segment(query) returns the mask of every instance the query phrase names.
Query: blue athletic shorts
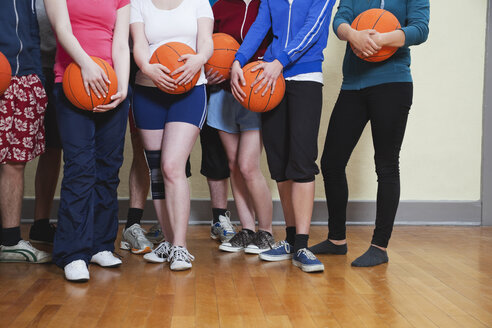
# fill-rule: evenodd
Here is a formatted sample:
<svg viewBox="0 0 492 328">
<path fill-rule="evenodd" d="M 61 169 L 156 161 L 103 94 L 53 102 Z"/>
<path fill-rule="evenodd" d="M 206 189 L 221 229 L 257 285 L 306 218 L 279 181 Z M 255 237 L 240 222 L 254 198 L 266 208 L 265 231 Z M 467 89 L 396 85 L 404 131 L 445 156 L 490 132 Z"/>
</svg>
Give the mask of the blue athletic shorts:
<svg viewBox="0 0 492 328">
<path fill-rule="evenodd" d="M 206 119 L 207 111 L 206 90 L 204 85 L 195 86 L 192 90 L 186 93 L 177 95 L 169 94 L 162 91 L 155 87 L 148 87 L 136 85 L 134 90 L 132 108 L 136 126 L 140 129 L 155 130 L 161 130 L 169 122 L 183 122 L 192 124 L 201 129 Z"/>
<path fill-rule="evenodd" d="M 237 133 L 252 130 L 259 130 L 261 125 L 260 113 L 250 111 L 242 106 L 234 97 L 231 93 L 223 90 L 211 94 L 209 99 L 207 125 L 208 125 L 216 129 L 230 133 Z"/>
</svg>

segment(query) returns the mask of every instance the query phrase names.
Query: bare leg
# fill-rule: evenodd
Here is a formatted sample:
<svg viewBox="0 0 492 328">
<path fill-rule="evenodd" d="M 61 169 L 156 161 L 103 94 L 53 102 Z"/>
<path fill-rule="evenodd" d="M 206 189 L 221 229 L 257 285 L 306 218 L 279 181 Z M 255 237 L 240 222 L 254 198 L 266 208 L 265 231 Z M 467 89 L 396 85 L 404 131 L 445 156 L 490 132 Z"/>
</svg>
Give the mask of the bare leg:
<svg viewBox="0 0 492 328">
<path fill-rule="evenodd" d="M 22 205 L 24 182 L 24 177 L 25 163 L 8 163 L 6 164 L 0 165 L 0 213 L 2 220 L 2 226 L 4 229 L 16 227 L 20 226 L 21 209 Z"/>
<path fill-rule="evenodd" d="M 233 134 L 222 131 L 218 131 L 227 155 L 229 164 L 231 185 L 235 203 L 241 224 L 243 229 L 247 229 L 255 231 L 255 220 L 253 208 L 250 204 L 248 191 L 244 180 L 240 171 L 238 160 L 238 154 L 240 138 L 240 134 Z"/>
<path fill-rule="evenodd" d="M 295 218 L 293 205 L 292 200 L 292 190 L 293 180 L 286 180 L 288 181 L 278 182 L 277 185 L 282 206 L 285 222 L 287 227 L 296 227 L 296 222 Z"/>
<path fill-rule="evenodd" d="M 272 233 L 272 217 L 273 207 L 271 193 L 269 189 L 260 167 L 260 158 L 262 146 L 260 131 L 255 131 L 248 131 L 240 133 L 240 138 L 237 157 L 242 179 L 247 187 L 248 193 L 252 201 L 259 223 L 259 229 Z"/>
<path fill-rule="evenodd" d="M 150 185 L 150 180 L 149 171 L 144 153 L 144 149 L 138 133 L 132 133 L 131 138 L 133 153 L 133 158 L 129 178 L 129 185 L 130 197 L 129 204 L 130 208 L 136 208 L 143 209 L 146 201 Z"/>
<path fill-rule="evenodd" d="M 35 182 L 35 209 L 34 220 L 50 218 L 53 201 L 60 171 L 61 155 L 61 149 L 57 148 L 46 148 L 46 151 L 39 158 L 39 159 L 36 171 Z"/>
<path fill-rule="evenodd" d="M 174 238 L 173 233 L 169 219 L 167 211 L 166 204 L 164 199 L 157 199 L 152 201 L 153 202 L 158 220 L 163 230 L 163 234 L 166 240 L 172 243 Z M 141 140 L 144 149 L 149 150 L 160 150 L 162 142 L 163 134 L 163 130 L 147 130 L 139 129 Z"/>
<path fill-rule="evenodd" d="M 309 234 L 311 220 L 313 209 L 314 198 L 315 184 L 313 180 L 312 182 L 302 183 L 292 182 L 292 192 L 291 196 L 294 212 L 296 227 L 297 234 Z"/>
<path fill-rule="evenodd" d="M 190 213 L 190 192 L 188 183 L 184 168 L 188 157 L 197 138 L 200 131 L 198 127 L 189 123 L 177 122 L 171 122 L 166 124 L 162 141 L 162 168 L 166 192 L 166 205 L 168 209 L 168 213 L 174 237 L 173 245 L 186 247 L 186 235 Z"/>
<path fill-rule="evenodd" d="M 216 208 L 227 209 L 228 183 L 227 179 L 217 180 L 207 178 L 207 181 L 210 193 L 211 201 L 211 207 Z"/>
</svg>

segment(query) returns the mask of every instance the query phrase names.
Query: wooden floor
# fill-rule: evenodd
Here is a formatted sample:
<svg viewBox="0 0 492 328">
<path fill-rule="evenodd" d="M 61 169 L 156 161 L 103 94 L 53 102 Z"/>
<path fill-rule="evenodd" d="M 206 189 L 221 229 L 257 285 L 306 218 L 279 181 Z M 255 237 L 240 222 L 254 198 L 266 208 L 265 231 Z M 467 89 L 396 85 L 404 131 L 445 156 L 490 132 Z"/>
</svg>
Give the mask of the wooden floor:
<svg viewBox="0 0 492 328">
<path fill-rule="evenodd" d="M 320 256 L 326 270 L 319 274 L 305 274 L 288 261 L 272 263 L 259 261 L 257 256 L 219 252 L 217 248 L 218 244 L 210 239 L 208 226 L 191 226 L 189 237 L 189 249 L 196 258 L 192 270 L 184 272 L 172 272 L 167 265 L 145 263 L 142 257 L 118 250 L 124 262 L 120 268 L 104 269 L 94 266 L 90 267 L 91 280 L 84 284 L 67 283 L 64 279 L 62 270 L 53 265 L 0 264 L 0 327 L 194 327 L 446 327 L 492 327 L 492 228 L 438 227 L 396 227 L 389 249 L 390 263 L 374 268 L 351 268 L 350 263 L 367 248 L 373 227 L 349 227 L 349 253 L 345 256 Z M 310 244 L 322 240 L 326 234 L 326 227 L 313 227 Z M 276 239 L 284 238 L 283 228 L 275 227 Z"/>
</svg>

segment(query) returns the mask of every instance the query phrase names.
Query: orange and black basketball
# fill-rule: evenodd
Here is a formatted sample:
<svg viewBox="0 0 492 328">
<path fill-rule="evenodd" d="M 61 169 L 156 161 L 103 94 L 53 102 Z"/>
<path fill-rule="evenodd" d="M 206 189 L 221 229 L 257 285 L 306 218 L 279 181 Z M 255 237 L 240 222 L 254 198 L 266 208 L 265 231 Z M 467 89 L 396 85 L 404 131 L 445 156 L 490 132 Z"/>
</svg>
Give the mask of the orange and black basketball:
<svg viewBox="0 0 492 328">
<path fill-rule="evenodd" d="M 68 65 L 64 73 L 62 82 L 64 93 L 68 100 L 75 106 L 81 109 L 92 111 L 96 107 L 99 105 L 104 105 L 111 102 L 111 96 L 117 93 L 118 87 L 118 83 L 116 74 L 113 68 L 104 60 L 94 56 L 90 57 L 102 68 L 111 83 L 107 84 L 108 92 L 105 97 L 98 98 L 90 87 L 90 96 L 87 95 L 84 86 L 80 66 L 74 62 Z"/>
<path fill-rule="evenodd" d="M 242 106 L 254 112 L 266 112 L 276 107 L 282 101 L 285 91 L 285 81 L 282 74 L 279 76 L 276 82 L 275 90 L 273 94 L 269 91 L 262 97 L 263 88 L 257 93 L 253 92 L 258 87 L 258 83 L 253 89 L 251 85 L 263 70 L 259 70 L 252 72 L 250 71 L 261 62 L 257 61 L 248 64 L 243 67 L 243 72 L 246 83 L 246 86 L 241 86 L 243 91 L 247 94 L 243 102 L 241 102 Z"/>
<path fill-rule="evenodd" d="M 172 72 L 180 67 L 186 63 L 183 61 L 177 61 L 181 56 L 187 54 L 197 54 L 194 50 L 186 44 L 178 42 L 170 42 L 160 46 L 160 47 L 155 50 L 151 57 L 150 62 L 152 64 L 159 63 L 168 68 Z M 201 72 L 200 69 L 193 78 L 191 82 L 181 85 L 177 85 L 176 89 L 172 91 L 164 89 L 160 89 L 166 93 L 177 94 L 181 94 L 190 91 L 196 84 L 200 76 Z M 175 80 L 183 73 L 179 73 L 172 76 L 171 77 Z"/>
<path fill-rule="evenodd" d="M 10 64 L 5 56 L 0 51 L 0 95 L 2 95 L 9 86 L 10 84 L 11 79 L 11 75 L 12 73 Z"/>
<path fill-rule="evenodd" d="M 382 9 L 374 8 L 363 12 L 355 18 L 351 26 L 353 28 L 359 31 L 373 29 L 381 33 L 386 33 L 402 28 L 397 18 L 389 11 Z M 363 60 L 371 62 L 378 62 L 386 60 L 394 54 L 399 48 L 384 46 L 374 55 L 368 57 L 358 56 Z M 354 49 L 352 45 L 350 46 Z"/>
<path fill-rule="evenodd" d="M 232 64 L 234 61 L 235 55 L 240 46 L 238 42 L 231 36 L 227 34 L 223 33 L 215 33 L 213 35 L 214 51 L 212 56 L 205 65 L 205 70 L 207 71 L 212 68 L 213 72 L 217 71 L 220 74 L 226 79 L 230 79 L 230 71 Z"/>
</svg>

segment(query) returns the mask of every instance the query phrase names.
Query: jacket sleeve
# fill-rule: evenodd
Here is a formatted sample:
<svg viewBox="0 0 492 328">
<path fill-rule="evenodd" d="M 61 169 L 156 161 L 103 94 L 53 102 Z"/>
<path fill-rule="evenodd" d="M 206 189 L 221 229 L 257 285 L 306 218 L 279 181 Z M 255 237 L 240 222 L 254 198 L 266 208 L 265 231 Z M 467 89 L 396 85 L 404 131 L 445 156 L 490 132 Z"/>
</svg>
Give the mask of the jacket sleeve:
<svg viewBox="0 0 492 328">
<path fill-rule="evenodd" d="M 333 29 L 334 33 L 338 36 L 337 32 L 338 28 L 342 23 L 348 23 L 350 26 L 355 18 L 354 16 L 353 5 L 353 0 L 340 0 L 340 2 L 336 13 L 333 22 Z"/>
<path fill-rule="evenodd" d="M 271 16 L 269 4 L 267 0 L 262 0 L 260 4 L 259 10 L 255 22 L 251 26 L 239 49 L 236 54 L 235 59 L 239 61 L 242 68 L 255 53 L 263 41 L 271 26 Z"/>
<path fill-rule="evenodd" d="M 314 0 L 302 27 L 292 40 L 290 40 L 285 49 L 279 53 L 276 59 L 280 61 L 284 67 L 295 61 L 300 57 L 315 43 L 316 43 L 322 33 L 324 28 L 328 28 L 331 18 L 332 9 L 335 3 L 335 0 Z"/>
<path fill-rule="evenodd" d="M 406 26 L 401 29 L 405 34 L 405 42 L 404 46 L 407 47 L 420 44 L 426 41 L 428 36 L 429 30 L 428 26 L 430 17 L 430 7 L 429 0 L 408 0 L 407 5 L 407 17 Z"/>
<path fill-rule="evenodd" d="M 32 43 L 31 56 L 35 67 L 33 68 L 44 86 L 46 81 L 43 73 L 41 59 L 40 43 L 39 28 L 36 11 L 35 7 L 33 5 L 33 13 L 31 13 L 30 26 L 31 41 Z"/>
</svg>

